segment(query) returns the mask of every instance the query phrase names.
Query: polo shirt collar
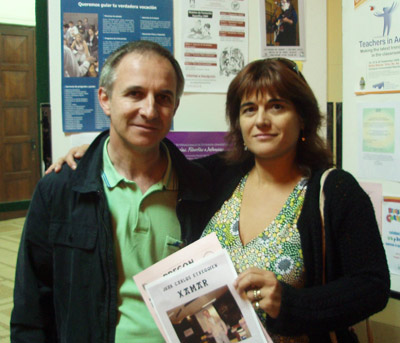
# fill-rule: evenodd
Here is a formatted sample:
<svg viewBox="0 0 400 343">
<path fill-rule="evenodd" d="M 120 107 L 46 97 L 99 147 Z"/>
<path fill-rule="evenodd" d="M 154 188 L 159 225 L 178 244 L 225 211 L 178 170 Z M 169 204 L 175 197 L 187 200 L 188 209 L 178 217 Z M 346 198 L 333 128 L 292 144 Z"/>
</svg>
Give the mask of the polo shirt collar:
<svg viewBox="0 0 400 343">
<path fill-rule="evenodd" d="M 133 181 L 127 179 L 118 173 L 110 159 L 108 153 L 107 146 L 109 142 L 109 136 L 105 142 L 103 148 L 103 167 L 102 178 L 105 184 L 109 188 L 113 188 L 117 186 L 121 181 L 127 183 L 136 183 Z M 163 189 L 170 190 L 178 190 L 177 183 L 175 172 L 173 172 L 172 163 L 169 151 L 167 147 L 164 142 L 160 142 L 160 146 L 167 157 L 167 168 L 160 183 Z"/>
</svg>

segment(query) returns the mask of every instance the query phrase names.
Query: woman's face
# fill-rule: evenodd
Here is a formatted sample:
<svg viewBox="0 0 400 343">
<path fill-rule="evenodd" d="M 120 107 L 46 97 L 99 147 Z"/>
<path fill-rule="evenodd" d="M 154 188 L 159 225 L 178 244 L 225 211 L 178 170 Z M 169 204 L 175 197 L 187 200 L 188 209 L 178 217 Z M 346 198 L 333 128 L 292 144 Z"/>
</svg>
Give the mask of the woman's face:
<svg viewBox="0 0 400 343">
<path fill-rule="evenodd" d="M 255 94 L 243 97 L 241 102 L 240 109 L 239 120 L 242 136 L 245 144 L 249 150 L 254 154 L 256 159 L 265 159 L 272 160 L 278 158 L 295 158 L 297 144 L 299 140 L 300 131 L 302 128 L 302 123 L 300 117 L 297 113 L 293 104 L 289 101 L 278 96 L 274 98 L 267 93 L 259 95 Z"/>
</svg>

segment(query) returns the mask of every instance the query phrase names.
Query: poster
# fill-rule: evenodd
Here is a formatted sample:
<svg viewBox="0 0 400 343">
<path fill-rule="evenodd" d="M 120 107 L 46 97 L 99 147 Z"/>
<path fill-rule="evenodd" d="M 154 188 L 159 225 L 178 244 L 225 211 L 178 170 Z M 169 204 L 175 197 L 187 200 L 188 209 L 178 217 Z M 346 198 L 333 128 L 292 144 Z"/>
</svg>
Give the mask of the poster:
<svg viewBox="0 0 400 343">
<path fill-rule="evenodd" d="M 400 92 L 400 0 L 366 0 L 354 2 L 354 20 L 355 24 L 354 41 L 355 50 L 354 59 L 354 65 L 356 69 L 354 84 L 355 94 L 360 95 L 365 94 L 396 93 Z"/>
<path fill-rule="evenodd" d="M 305 39 L 304 20 L 305 20 L 303 0 L 295 0 L 289 1 L 283 0 L 279 1 L 273 0 L 259 0 L 260 6 L 260 25 L 261 51 L 262 57 L 267 58 L 283 57 L 294 60 L 305 60 Z"/>
<path fill-rule="evenodd" d="M 63 132 L 72 132 L 103 131 L 109 127 L 109 119 L 103 112 L 97 101 L 98 80 L 100 69 L 107 57 L 115 50 L 129 41 L 140 40 L 149 40 L 157 42 L 173 52 L 173 0 L 136 0 L 132 1 L 120 0 L 107 1 L 103 0 L 89 1 L 61 0 L 62 46 L 63 51 L 62 58 L 62 98 Z"/>
<path fill-rule="evenodd" d="M 381 235 L 382 233 L 382 201 L 383 197 L 382 194 L 383 192 L 381 183 L 367 182 L 359 182 L 360 185 L 370 198 L 374 209 L 375 215 L 378 225 Z"/>
<path fill-rule="evenodd" d="M 382 238 L 388 262 L 390 273 L 400 275 L 400 198 L 384 197 L 382 219 L 383 227 Z"/>
<path fill-rule="evenodd" d="M 377 179 L 383 179 L 389 181 L 400 181 L 400 175 L 398 171 L 400 170 L 400 103 L 361 103 L 358 105 L 359 117 L 359 165 L 358 176 L 362 178 Z"/>
<path fill-rule="evenodd" d="M 230 82 L 234 77 L 248 62 L 248 0 L 228 0 L 224 1 L 202 0 L 186 0 L 181 2 L 182 8 L 182 54 L 180 62 L 186 81 L 185 92 L 199 92 L 222 93 L 226 92 Z"/>
<path fill-rule="evenodd" d="M 205 157 L 212 154 L 219 153 L 225 150 L 226 146 L 224 139 L 226 132 L 170 132 L 167 136 L 179 149 L 185 156 L 189 160 Z"/>
</svg>

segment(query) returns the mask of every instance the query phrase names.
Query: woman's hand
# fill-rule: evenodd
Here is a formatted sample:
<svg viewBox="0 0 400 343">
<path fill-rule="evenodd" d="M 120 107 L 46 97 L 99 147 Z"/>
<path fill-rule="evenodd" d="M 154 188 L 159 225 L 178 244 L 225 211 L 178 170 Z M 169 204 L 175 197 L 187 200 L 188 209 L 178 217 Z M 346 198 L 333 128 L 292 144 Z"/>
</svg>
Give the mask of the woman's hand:
<svg viewBox="0 0 400 343">
<path fill-rule="evenodd" d="M 55 163 L 51 164 L 47 170 L 46 169 L 45 174 L 49 174 L 53 171 L 57 173 L 61 170 L 63 164 L 66 163 L 70 166 L 71 169 L 75 170 L 77 165 L 75 161 L 75 159 L 80 159 L 85 153 L 89 146 L 89 144 L 83 144 L 83 145 L 71 148 L 68 152 L 67 155 L 60 158 Z"/>
<path fill-rule="evenodd" d="M 250 300 L 255 308 L 256 309 L 261 309 L 267 313 L 270 317 L 275 318 L 279 315 L 281 304 L 281 298 L 282 288 L 274 273 L 272 272 L 253 267 L 240 274 L 235 282 L 234 286 L 242 298 Z"/>
</svg>

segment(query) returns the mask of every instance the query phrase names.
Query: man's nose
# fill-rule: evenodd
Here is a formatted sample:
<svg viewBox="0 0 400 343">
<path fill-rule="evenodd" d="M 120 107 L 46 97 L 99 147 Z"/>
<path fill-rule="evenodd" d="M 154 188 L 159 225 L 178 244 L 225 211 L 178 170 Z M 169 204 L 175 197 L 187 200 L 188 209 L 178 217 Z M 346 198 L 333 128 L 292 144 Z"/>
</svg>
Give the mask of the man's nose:
<svg viewBox="0 0 400 343">
<path fill-rule="evenodd" d="M 143 99 L 141 109 L 141 115 L 145 116 L 146 118 L 150 120 L 155 118 L 158 116 L 158 112 L 155 99 L 153 95 L 148 95 Z"/>
</svg>

